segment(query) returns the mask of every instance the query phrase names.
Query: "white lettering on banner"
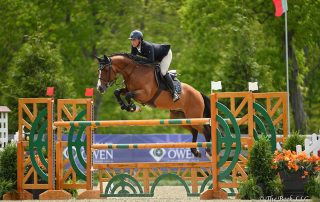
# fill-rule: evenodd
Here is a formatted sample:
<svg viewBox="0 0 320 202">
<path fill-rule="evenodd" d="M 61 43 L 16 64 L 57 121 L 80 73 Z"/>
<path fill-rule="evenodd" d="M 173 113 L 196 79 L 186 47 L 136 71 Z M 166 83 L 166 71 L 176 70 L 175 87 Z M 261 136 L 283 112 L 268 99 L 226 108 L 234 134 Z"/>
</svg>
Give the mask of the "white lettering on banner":
<svg viewBox="0 0 320 202">
<path fill-rule="evenodd" d="M 190 159 L 194 158 L 190 150 L 191 149 L 170 149 L 168 152 L 168 157 L 171 159 L 177 158 L 180 159 Z"/>
<path fill-rule="evenodd" d="M 69 158 L 68 148 L 65 148 L 63 152 L 63 154 L 65 158 Z M 77 155 L 75 147 L 72 147 L 72 156 L 75 158 L 77 158 Z"/>
<path fill-rule="evenodd" d="M 107 158 L 108 159 L 113 159 L 113 150 L 105 150 L 107 155 L 106 154 Z"/>
<path fill-rule="evenodd" d="M 95 150 L 93 153 L 94 159 L 98 159 L 99 152 L 98 154 L 98 151 L 100 150 Z"/>
<path fill-rule="evenodd" d="M 191 159 L 194 158 L 193 154 L 192 154 L 190 149 L 188 149 L 187 152 L 187 156 L 186 157 L 187 159 Z"/>
<path fill-rule="evenodd" d="M 96 150 L 93 152 L 94 158 L 94 159 L 99 160 L 103 160 L 101 159 L 105 160 L 112 159 L 113 161 L 113 150 Z"/>
<path fill-rule="evenodd" d="M 113 150 L 95 150 L 93 153 L 93 155 L 94 159 L 99 160 L 109 160 L 109 159 L 113 160 Z M 76 149 L 75 147 L 72 147 L 72 151 L 74 159 L 78 159 Z M 68 149 L 69 148 L 65 148 L 63 152 L 64 158 L 69 158 Z M 81 154 L 84 160 L 86 160 L 86 154 L 84 149 L 81 149 Z"/>
<path fill-rule="evenodd" d="M 100 152 L 99 150 L 100 155 L 100 159 L 105 159 L 105 153 L 102 149 Z"/>
</svg>

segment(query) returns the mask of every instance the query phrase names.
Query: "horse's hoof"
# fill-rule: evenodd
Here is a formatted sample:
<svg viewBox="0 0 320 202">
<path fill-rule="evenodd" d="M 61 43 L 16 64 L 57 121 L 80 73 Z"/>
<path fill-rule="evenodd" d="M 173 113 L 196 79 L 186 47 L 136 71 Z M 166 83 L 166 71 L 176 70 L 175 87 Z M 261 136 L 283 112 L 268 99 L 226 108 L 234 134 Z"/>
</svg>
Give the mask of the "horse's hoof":
<svg viewBox="0 0 320 202">
<path fill-rule="evenodd" d="M 198 155 L 195 157 L 201 158 L 202 157 L 201 152 L 198 152 Z"/>
<path fill-rule="evenodd" d="M 131 106 L 130 104 L 129 110 L 130 108 L 130 112 L 140 112 L 141 111 L 140 107 L 135 105 L 136 104 L 132 104 Z"/>
<path fill-rule="evenodd" d="M 134 105 L 130 105 L 129 108 L 130 112 L 135 112 L 136 110 L 136 106 Z"/>
<path fill-rule="evenodd" d="M 201 158 L 201 152 L 200 152 L 197 150 L 191 150 L 192 154 L 197 158 Z"/>
<path fill-rule="evenodd" d="M 206 152 L 206 156 L 210 161 L 212 158 L 211 152 Z"/>
<path fill-rule="evenodd" d="M 135 112 L 141 112 L 141 108 L 138 106 L 136 106 L 136 108 Z"/>
</svg>

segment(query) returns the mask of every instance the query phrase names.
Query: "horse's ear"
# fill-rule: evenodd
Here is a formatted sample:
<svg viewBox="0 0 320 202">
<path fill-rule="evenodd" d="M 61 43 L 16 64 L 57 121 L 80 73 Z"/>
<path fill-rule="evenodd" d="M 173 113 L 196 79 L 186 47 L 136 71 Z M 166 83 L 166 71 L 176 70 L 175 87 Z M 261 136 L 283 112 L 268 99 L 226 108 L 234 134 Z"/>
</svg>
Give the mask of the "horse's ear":
<svg viewBox="0 0 320 202">
<path fill-rule="evenodd" d="M 105 63 L 106 61 L 106 64 L 110 64 L 111 60 L 110 58 L 105 55 L 103 55 L 103 59 Z"/>
<path fill-rule="evenodd" d="M 101 59 L 95 55 L 94 56 L 99 62 Z"/>
</svg>

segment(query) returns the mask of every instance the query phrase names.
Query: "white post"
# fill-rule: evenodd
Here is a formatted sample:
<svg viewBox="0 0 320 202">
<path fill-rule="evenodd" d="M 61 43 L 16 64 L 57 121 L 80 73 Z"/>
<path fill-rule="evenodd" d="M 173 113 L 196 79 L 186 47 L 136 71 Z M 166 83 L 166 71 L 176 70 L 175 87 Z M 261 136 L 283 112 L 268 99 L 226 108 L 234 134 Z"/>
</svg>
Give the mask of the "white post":
<svg viewBox="0 0 320 202">
<path fill-rule="evenodd" d="M 222 88 L 222 86 L 221 81 L 216 81 L 218 82 L 212 81 L 211 82 L 211 92 L 214 90 L 221 90 Z"/>
<path fill-rule="evenodd" d="M 248 87 L 249 91 L 258 91 L 258 82 L 248 82 Z"/>
<path fill-rule="evenodd" d="M 300 154 L 302 151 L 302 146 L 300 145 L 296 145 L 296 150 L 297 154 Z"/>
</svg>

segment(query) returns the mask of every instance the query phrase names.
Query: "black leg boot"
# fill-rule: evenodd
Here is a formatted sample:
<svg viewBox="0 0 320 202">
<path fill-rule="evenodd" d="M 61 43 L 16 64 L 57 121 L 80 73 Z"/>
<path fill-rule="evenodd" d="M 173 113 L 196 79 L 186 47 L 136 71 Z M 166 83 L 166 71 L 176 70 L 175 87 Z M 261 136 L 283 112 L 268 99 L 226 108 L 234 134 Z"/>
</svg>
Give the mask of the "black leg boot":
<svg viewBox="0 0 320 202">
<path fill-rule="evenodd" d="M 174 89 L 173 81 L 170 75 L 168 74 L 170 73 L 166 73 L 166 75 L 164 77 L 166 81 L 166 83 L 168 86 L 172 94 L 173 100 L 175 102 L 179 99 L 180 99 L 179 95 L 178 94 Z"/>
</svg>

